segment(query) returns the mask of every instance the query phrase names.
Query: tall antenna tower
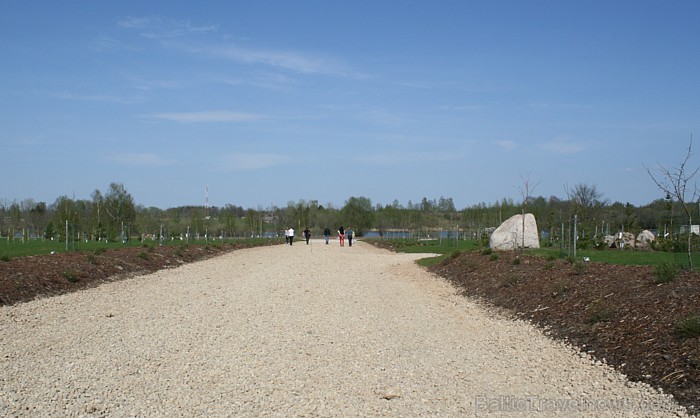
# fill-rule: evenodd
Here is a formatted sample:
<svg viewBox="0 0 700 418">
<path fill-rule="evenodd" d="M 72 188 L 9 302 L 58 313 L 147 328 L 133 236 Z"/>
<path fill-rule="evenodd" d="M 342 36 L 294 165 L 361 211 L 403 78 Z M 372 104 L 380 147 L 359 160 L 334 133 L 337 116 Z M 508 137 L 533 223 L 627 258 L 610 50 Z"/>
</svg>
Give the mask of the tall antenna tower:
<svg viewBox="0 0 700 418">
<path fill-rule="evenodd" d="M 205 212 L 205 219 L 207 219 L 208 220 L 210 218 L 208 210 L 209 210 L 208 199 L 208 187 L 209 186 L 205 185 L 205 208 L 204 206 Z"/>
</svg>

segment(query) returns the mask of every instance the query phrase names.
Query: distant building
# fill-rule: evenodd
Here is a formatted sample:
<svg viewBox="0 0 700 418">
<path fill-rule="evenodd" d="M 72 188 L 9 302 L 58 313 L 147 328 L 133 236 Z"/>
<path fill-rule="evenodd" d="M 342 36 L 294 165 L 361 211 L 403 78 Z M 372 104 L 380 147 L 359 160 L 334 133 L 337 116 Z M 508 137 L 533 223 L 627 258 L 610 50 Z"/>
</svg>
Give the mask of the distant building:
<svg viewBox="0 0 700 418">
<path fill-rule="evenodd" d="M 697 235 L 700 235 L 700 225 L 690 225 L 690 232 Z M 688 225 L 681 225 L 680 229 L 680 233 L 683 234 L 683 233 L 687 233 L 689 228 Z"/>
</svg>

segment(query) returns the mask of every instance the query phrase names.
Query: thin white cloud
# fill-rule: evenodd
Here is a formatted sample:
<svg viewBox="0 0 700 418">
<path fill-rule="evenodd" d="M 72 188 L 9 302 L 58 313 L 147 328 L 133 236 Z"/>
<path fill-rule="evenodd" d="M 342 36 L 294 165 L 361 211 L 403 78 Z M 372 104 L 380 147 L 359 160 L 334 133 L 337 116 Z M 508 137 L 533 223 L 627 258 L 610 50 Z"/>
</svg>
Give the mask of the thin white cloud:
<svg viewBox="0 0 700 418">
<path fill-rule="evenodd" d="M 539 148 L 544 151 L 556 154 L 575 154 L 580 152 L 585 148 L 580 144 L 573 143 L 566 141 L 552 141 L 554 142 L 543 143 L 538 145 Z"/>
<path fill-rule="evenodd" d="M 481 110 L 485 108 L 485 106 L 483 105 L 464 105 L 458 106 L 444 105 L 440 107 L 441 110 L 450 111 L 455 111 L 459 112 L 470 111 Z"/>
<path fill-rule="evenodd" d="M 160 39 L 175 38 L 187 35 L 196 34 L 204 34 L 218 31 L 216 25 L 207 25 L 195 26 L 190 21 L 186 21 L 160 17 L 127 17 L 117 23 L 121 28 L 131 30 L 138 30 L 141 37 L 152 39 Z"/>
<path fill-rule="evenodd" d="M 258 50 L 238 47 L 233 45 L 220 45 L 216 46 L 190 46 L 185 49 L 191 53 L 203 54 L 246 64 L 261 64 L 307 74 L 318 74 L 342 76 L 347 75 L 347 71 L 340 64 L 329 58 L 311 55 L 298 52 L 290 51 Z"/>
<path fill-rule="evenodd" d="M 400 126 L 412 121 L 410 118 L 394 113 L 382 108 L 376 107 L 361 111 L 357 116 L 369 123 L 378 125 L 393 126 Z"/>
<path fill-rule="evenodd" d="M 258 72 L 260 73 L 253 74 L 248 78 L 241 77 L 239 78 L 228 77 L 220 79 L 222 83 L 235 86 L 242 85 L 250 85 L 263 88 L 265 89 L 276 90 L 282 89 L 297 83 L 295 79 L 279 73 L 277 72 Z"/>
<path fill-rule="evenodd" d="M 118 39 L 103 37 L 101 37 L 94 40 L 90 43 L 90 47 L 92 50 L 100 52 L 105 51 L 123 50 L 132 51 L 137 51 L 141 48 L 131 45 L 127 44 Z"/>
<path fill-rule="evenodd" d="M 547 109 L 551 108 L 570 109 L 577 109 L 585 107 L 584 105 L 573 103 L 551 103 L 539 101 L 534 101 L 526 104 L 525 103 L 525 107 L 535 109 Z"/>
<path fill-rule="evenodd" d="M 142 29 L 147 27 L 151 24 L 152 20 L 151 18 L 141 17 L 128 17 L 123 19 L 118 22 L 118 25 L 123 28 L 130 29 Z"/>
<path fill-rule="evenodd" d="M 136 31 L 143 38 L 162 41 L 161 46 L 178 49 L 194 54 L 200 54 L 208 56 L 246 64 L 261 64 L 276 68 L 280 68 L 306 74 L 318 74 L 340 76 L 352 76 L 358 78 L 367 78 L 367 75 L 352 72 L 336 60 L 329 57 L 295 51 L 243 48 L 232 44 L 205 44 L 197 42 L 183 42 L 182 39 L 194 35 L 205 35 L 219 31 L 216 25 L 195 25 L 188 21 L 178 20 L 161 17 L 127 17 L 118 22 L 118 26 L 125 30 Z"/>
<path fill-rule="evenodd" d="M 457 153 L 431 153 L 402 153 L 380 154 L 371 154 L 359 155 L 352 157 L 355 162 L 378 166 L 412 164 L 415 163 L 436 163 L 454 161 L 460 159 L 461 155 Z"/>
<path fill-rule="evenodd" d="M 135 89 L 145 91 L 149 91 L 161 89 L 172 90 L 182 87 L 185 83 L 181 81 L 166 80 L 158 79 L 146 79 L 141 77 L 135 76 L 126 76 L 126 79 L 131 83 L 131 87 Z"/>
<path fill-rule="evenodd" d="M 238 153 L 220 156 L 219 161 L 221 165 L 221 169 L 225 171 L 243 171 L 260 170 L 288 164 L 292 161 L 292 158 L 286 155 L 269 153 Z"/>
<path fill-rule="evenodd" d="M 121 164 L 143 166 L 164 166 L 176 164 L 177 162 L 173 160 L 165 159 L 155 154 L 149 153 L 125 153 L 112 156 L 108 158 Z"/>
<path fill-rule="evenodd" d="M 200 112 L 178 112 L 160 113 L 149 115 L 152 118 L 184 123 L 218 122 L 240 122 L 257 120 L 265 118 L 264 115 L 240 112 L 226 111 L 202 111 Z"/>
<path fill-rule="evenodd" d="M 517 144 L 513 141 L 509 140 L 498 140 L 500 141 L 495 141 L 495 144 L 501 149 L 506 152 L 510 152 L 517 148 Z"/>
<path fill-rule="evenodd" d="M 143 99 L 136 97 L 129 98 L 105 94 L 77 94 L 64 92 L 55 94 L 54 97 L 66 100 L 89 102 L 116 103 L 119 104 L 131 104 L 143 102 Z"/>
</svg>

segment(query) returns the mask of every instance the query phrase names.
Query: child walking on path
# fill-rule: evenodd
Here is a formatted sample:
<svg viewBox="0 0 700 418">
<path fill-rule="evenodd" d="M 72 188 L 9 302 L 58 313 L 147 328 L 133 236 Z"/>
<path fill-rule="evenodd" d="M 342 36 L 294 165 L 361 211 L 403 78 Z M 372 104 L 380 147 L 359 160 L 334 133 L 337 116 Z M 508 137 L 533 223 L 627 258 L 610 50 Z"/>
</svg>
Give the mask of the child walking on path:
<svg viewBox="0 0 700 418">
<path fill-rule="evenodd" d="M 341 225 L 338 230 L 338 234 L 340 242 L 340 246 L 344 246 L 345 231 L 343 226 Z"/>
</svg>

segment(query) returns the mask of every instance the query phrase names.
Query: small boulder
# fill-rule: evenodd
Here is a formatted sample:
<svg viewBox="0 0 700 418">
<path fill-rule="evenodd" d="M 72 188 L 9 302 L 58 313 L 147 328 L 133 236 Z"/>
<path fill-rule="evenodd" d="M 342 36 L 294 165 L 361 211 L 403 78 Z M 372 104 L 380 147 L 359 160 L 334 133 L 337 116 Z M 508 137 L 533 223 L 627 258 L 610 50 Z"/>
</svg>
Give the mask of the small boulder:
<svg viewBox="0 0 700 418">
<path fill-rule="evenodd" d="M 613 242 L 610 246 L 610 248 L 621 248 L 619 249 L 628 248 L 635 248 L 635 238 L 634 234 L 627 232 L 618 232 L 613 236 L 606 236 L 605 240 L 607 244 L 610 237 L 613 237 Z"/>
<path fill-rule="evenodd" d="M 637 248 L 642 248 L 642 249 L 650 247 L 652 242 L 655 241 L 655 237 L 653 233 L 652 232 L 648 230 L 643 230 L 645 231 L 640 232 L 636 238 L 636 242 Z"/>
<path fill-rule="evenodd" d="M 604 237 L 604 241 L 607 247 L 611 248 L 615 248 L 616 246 L 616 236 L 612 235 L 607 235 Z"/>
</svg>

